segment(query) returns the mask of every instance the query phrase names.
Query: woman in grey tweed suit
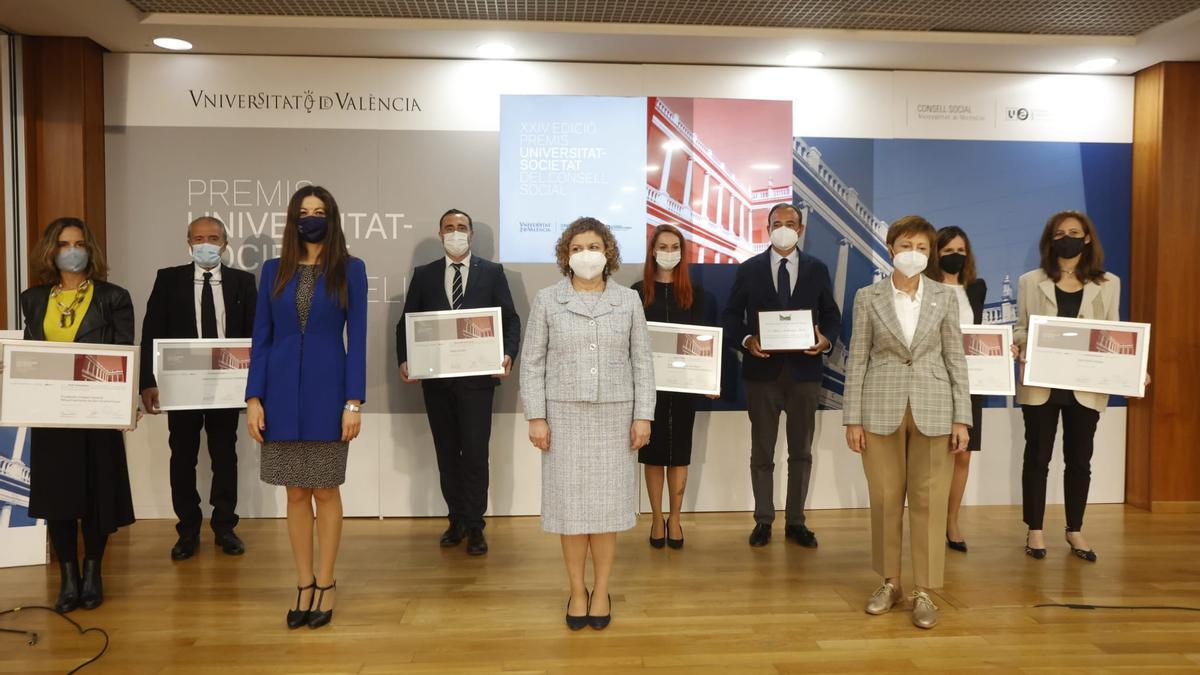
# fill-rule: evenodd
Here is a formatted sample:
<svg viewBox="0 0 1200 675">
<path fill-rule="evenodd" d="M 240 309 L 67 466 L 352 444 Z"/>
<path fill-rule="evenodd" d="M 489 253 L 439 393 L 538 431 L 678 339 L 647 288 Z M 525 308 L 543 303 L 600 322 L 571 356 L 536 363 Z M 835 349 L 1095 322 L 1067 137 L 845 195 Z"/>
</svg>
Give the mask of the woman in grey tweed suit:
<svg viewBox="0 0 1200 675">
<path fill-rule="evenodd" d="M 861 454 L 869 488 L 874 568 L 885 580 L 866 605 L 868 614 L 886 614 L 899 600 L 904 505 L 907 496 L 914 583 L 912 622 L 919 628 L 930 628 L 937 624 L 938 612 L 927 591 L 942 585 L 945 549 L 942 543 L 946 525 L 949 488 L 954 464 L 952 454 L 967 450 L 972 414 L 957 298 L 952 288 L 922 277 L 937 237 L 934 228 L 920 216 L 906 216 L 890 227 L 885 241 L 894 257 L 895 273 L 856 294 L 844 400 L 844 421 L 849 448 Z"/>
<path fill-rule="evenodd" d="M 615 553 L 616 533 L 634 526 L 637 506 L 636 450 L 648 443 L 655 406 L 653 367 L 645 318 L 638 295 L 608 278 L 620 263 L 616 241 L 607 227 L 595 218 L 579 218 L 565 229 L 556 247 L 557 261 L 566 279 L 539 292 L 534 300 L 521 357 L 520 384 L 531 444 L 543 451 L 541 524 L 546 531 L 559 534 L 571 587 L 565 621 L 574 631 L 587 625 L 601 630 L 611 619 L 608 583 Z M 586 561 L 590 549 L 594 572 L 593 593 L 589 596 L 585 582 Z"/>
</svg>

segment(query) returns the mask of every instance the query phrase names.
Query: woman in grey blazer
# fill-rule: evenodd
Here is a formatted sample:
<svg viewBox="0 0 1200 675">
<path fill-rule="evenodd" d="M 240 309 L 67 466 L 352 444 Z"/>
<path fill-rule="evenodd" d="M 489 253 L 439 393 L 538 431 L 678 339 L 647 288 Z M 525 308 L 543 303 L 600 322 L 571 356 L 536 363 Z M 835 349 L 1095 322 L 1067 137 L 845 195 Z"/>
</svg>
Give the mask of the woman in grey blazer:
<svg viewBox="0 0 1200 675">
<path fill-rule="evenodd" d="M 521 358 L 520 385 L 531 444 L 543 451 L 541 524 L 546 531 L 559 534 L 571 588 L 565 622 L 574 631 L 588 625 L 603 630 L 611 620 L 609 577 L 613 564 L 617 531 L 633 528 L 637 510 L 636 450 L 647 444 L 656 403 L 652 359 L 645 317 L 637 293 L 610 280 L 620 261 L 616 240 L 607 226 L 593 218 L 579 218 L 566 228 L 556 246 L 556 260 L 566 279 L 540 291 L 534 299 Z M 594 568 L 593 591 L 589 594 L 584 581 L 589 550 Z"/>
<path fill-rule="evenodd" d="M 885 239 L 894 259 L 895 273 L 857 292 L 853 309 L 853 323 L 844 397 L 844 419 L 848 447 L 861 455 L 869 488 L 874 566 L 884 581 L 866 604 L 868 614 L 886 614 L 899 600 L 904 505 L 908 500 L 914 583 L 912 622 L 919 628 L 930 628 L 937 624 L 938 612 L 927 591 L 942 585 L 945 549 L 941 543 L 946 529 L 948 497 L 954 462 L 952 454 L 967 450 L 972 416 L 957 297 L 950 287 L 925 279 L 923 274 L 936 239 L 935 229 L 920 216 L 906 216 L 892 224 Z"/>
<path fill-rule="evenodd" d="M 1064 486 L 1067 543 L 1077 557 L 1094 563 L 1098 558 L 1081 534 L 1090 481 L 1090 466 L 1094 437 L 1100 414 L 1107 408 L 1108 395 L 1030 387 L 1018 384 L 1017 403 L 1021 405 L 1025 424 L 1025 446 L 1022 472 L 1023 518 L 1029 529 L 1025 547 L 1026 555 L 1041 560 L 1046 554 L 1043 531 L 1048 468 L 1060 418 L 1063 426 Z M 1092 222 L 1085 214 L 1075 211 L 1064 211 L 1055 214 L 1046 222 L 1039 244 L 1041 266 L 1021 276 L 1018 285 L 1018 319 L 1014 332 L 1014 343 L 1024 359 L 1028 335 L 1029 316 L 1035 315 L 1119 321 L 1120 279 L 1103 270 L 1103 250 Z"/>
</svg>

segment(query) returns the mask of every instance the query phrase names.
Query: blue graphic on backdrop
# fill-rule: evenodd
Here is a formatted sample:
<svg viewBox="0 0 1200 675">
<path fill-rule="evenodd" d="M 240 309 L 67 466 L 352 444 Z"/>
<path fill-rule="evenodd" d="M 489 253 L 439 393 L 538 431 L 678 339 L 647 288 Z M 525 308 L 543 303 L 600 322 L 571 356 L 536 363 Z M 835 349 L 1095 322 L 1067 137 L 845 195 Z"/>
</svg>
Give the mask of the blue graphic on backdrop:
<svg viewBox="0 0 1200 675">
<path fill-rule="evenodd" d="M 615 234 L 624 260 L 641 260 L 645 250 L 646 214 L 645 192 L 647 99 L 643 98 L 550 96 L 503 96 L 501 104 L 500 139 L 500 261 L 521 263 L 554 262 L 554 245 L 565 226 L 578 217 L 590 214 L 603 220 Z"/>
<path fill-rule="evenodd" d="M 0 528 L 11 527 L 24 527 L 36 525 L 37 521 L 28 516 L 28 508 L 30 489 L 30 471 L 28 465 L 30 454 L 30 443 L 28 430 L 24 428 L 0 427 Z"/>
<path fill-rule="evenodd" d="M 1016 285 L 1020 275 L 1039 266 L 1037 244 L 1046 219 L 1058 210 L 1084 210 L 1093 220 L 1104 248 L 1106 269 L 1124 279 L 1128 277 L 1132 157 L 1130 144 L 806 138 L 793 140 L 793 197 L 807 225 L 802 242 L 803 250 L 827 263 L 833 277 L 835 298 L 843 310 L 843 331 L 827 363 L 821 407 L 840 410 L 855 292 L 892 272 L 885 242 L 888 223 L 908 214 L 922 215 L 936 226 L 957 225 L 968 233 L 976 255 L 979 275 L 988 285 L 984 323 L 1013 324 L 1016 320 Z M 733 281 L 734 265 L 694 265 L 695 277 L 704 285 L 718 317 Z M 733 352 L 726 355 L 725 391 L 731 394 L 712 405 L 712 409 L 745 409 L 744 397 Z M 1122 284 L 1121 318 L 1127 318 L 1128 284 Z M 987 405 L 1004 407 L 1005 399 L 991 396 Z M 1123 399 L 1113 398 L 1113 405 L 1123 405 Z"/>
</svg>

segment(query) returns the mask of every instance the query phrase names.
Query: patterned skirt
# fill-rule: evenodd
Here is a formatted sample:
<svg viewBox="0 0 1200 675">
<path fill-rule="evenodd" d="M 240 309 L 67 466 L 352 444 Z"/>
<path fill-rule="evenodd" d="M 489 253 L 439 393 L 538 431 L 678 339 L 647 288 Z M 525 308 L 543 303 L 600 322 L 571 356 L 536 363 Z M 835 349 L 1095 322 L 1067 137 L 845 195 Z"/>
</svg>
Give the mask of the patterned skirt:
<svg viewBox="0 0 1200 675">
<path fill-rule="evenodd" d="M 637 453 L 630 451 L 630 427 L 632 423 L 633 402 L 590 403 L 547 401 L 547 421 L 550 428 L 550 450 L 542 456 L 542 494 L 541 525 L 548 532 L 567 535 L 607 533 L 628 530 L 634 526 L 637 512 Z"/>
<path fill-rule="evenodd" d="M 342 485 L 345 481 L 349 444 L 338 441 L 267 441 L 262 445 L 260 477 L 263 482 L 274 485 L 309 488 L 328 488 Z"/>
</svg>

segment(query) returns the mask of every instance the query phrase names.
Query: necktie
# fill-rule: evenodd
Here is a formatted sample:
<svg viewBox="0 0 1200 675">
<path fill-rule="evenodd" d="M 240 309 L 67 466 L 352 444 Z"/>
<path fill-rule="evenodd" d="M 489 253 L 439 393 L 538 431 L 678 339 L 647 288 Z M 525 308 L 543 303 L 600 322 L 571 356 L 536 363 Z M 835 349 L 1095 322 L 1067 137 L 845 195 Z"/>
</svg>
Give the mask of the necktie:
<svg viewBox="0 0 1200 675">
<path fill-rule="evenodd" d="M 777 278 L 777 291 L 779 303 L 781 309 L 789 309 L 791 291 L 790 276 L 787 266 L 788 258 L 781 259 Z"/>
<path fill-rule="evenodd" d="M 218 338 L 218 333 L 217 322 L 215 305 L 211 281 L 212 275 L 210 271 L 203 273 L 203 286 L 201 300 L 201 338 Z"/>
<path fill-rule="evenodd" d="M 452 309 L 461 309 L 463 301 L 463 283 L 461 270 L 463 263 L 451 263 L 454 270 L 454 275 L 452 283 Z"/>
</svg>

